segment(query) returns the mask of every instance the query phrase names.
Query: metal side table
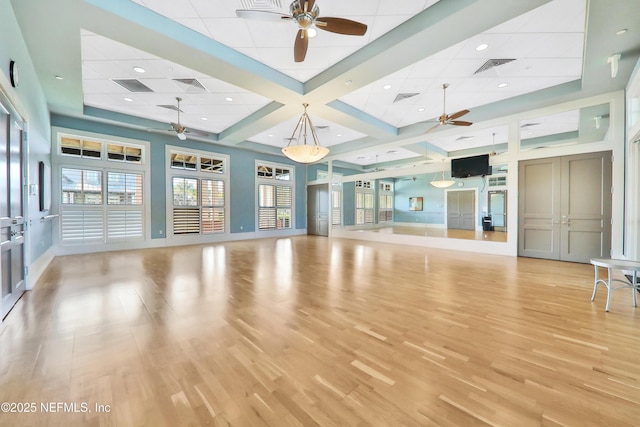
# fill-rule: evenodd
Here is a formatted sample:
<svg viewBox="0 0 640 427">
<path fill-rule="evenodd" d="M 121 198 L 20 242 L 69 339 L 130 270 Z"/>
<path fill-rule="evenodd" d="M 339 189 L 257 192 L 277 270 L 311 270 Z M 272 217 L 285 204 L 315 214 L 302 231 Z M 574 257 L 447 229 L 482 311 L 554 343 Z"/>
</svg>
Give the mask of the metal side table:
<svg viewBox="0 0 640 427">
<path fill-rule="evenodd" d="M 633 301 L 634 307 L 637 307 L 637 299 L 636 290 L 640 290 L 640 283 L 638 280 L 638 274 L 640 271 L 640 262 L 627 260 L 594 258 L 589 261 L 594 265 L 595 271 L 595 275 L 594 288 L 591 301 L 595 300 L 598 285 L 603 284 L 607 289 L 607 296 L 606 311 L 609 311 L 611 299 L 611 292 L 616 289 L 627 288 L 632 289 Z M 615 269 L 629 271 L 632 273 L 632 281 L 630 284 L 627 280 L 614 279 L 611 272 Z M 599 268 L 603 267 L 608 269 L 608 276 L 606 280 L 599 277 Z M 614 281 L 623 284 L 614 288 L 613 285 Z"/>
</svg>

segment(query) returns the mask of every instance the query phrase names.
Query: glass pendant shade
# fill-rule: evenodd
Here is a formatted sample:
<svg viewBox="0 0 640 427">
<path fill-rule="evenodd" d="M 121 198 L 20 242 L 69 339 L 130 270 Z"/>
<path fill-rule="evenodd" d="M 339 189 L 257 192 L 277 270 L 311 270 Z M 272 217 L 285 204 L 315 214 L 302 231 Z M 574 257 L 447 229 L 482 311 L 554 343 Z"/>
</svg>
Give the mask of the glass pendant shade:
<svg viewBox="0 0 640 427">
<path fill-rule="evenodd" d="M 442 176 L 440 180 L 433 180 L 429 183 L 433 186 L 439 188 L 447 188 L 455 184 L 456 180 L 446 180 L 444 176 L 444 171 L 442 171 Z"/>
<path fill-rule="evenodd" d="M 306 111 L 308 104 L 303 104 L 304 110 L 303 114 L 299 120 L 286 147 L 282 149 L 283 154 L 293 161 L 300 163 L 312 163 L 321 160 L 329 153 L 329 149 L 320 145 L 318 139 L 315 129 Z M 307 137 L 310 133 L 313 143 L 307 143 Z"/>
</svg>

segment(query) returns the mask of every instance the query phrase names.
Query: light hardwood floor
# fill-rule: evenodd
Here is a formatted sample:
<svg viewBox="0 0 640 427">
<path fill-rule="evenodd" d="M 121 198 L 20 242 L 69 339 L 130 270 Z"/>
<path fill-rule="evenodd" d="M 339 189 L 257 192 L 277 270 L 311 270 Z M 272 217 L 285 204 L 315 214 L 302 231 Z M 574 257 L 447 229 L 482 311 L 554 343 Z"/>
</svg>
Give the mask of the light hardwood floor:
<svg viewBox="0 0 640 427">
<path fill-rule="evenodd" d="M 422 426 L 426 425 L 581 426 L 636 426 L 640 421 L 640 308 L 632 308 L 630 289 L 615 292 L 610 313 L 604 313 L 605 291 L 592 303 L 593 268 L 588 265 L 306 236 L 288 238 L 62 257 L 55 259 L 34 291 L 27 293 L 0 326 L 0 401 L 38 404 L 36 413 L 0 413 L 1 426 L 232 426 Z M 76 404 L 78 412 L 45 413 L 40 402 Z M 95 405 L 109 405 L 109 412 L 96 412 Z M 83 402 L 91 412 L 82 413 Z"/>
</svg>

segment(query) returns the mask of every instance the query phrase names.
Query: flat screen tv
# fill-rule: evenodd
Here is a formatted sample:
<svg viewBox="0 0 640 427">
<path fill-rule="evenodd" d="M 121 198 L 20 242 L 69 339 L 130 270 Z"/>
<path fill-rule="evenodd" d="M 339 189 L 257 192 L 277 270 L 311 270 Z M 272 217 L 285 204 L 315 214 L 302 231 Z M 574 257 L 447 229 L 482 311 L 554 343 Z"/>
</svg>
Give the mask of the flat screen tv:
<svg viewBox="0 0 640 427">
<path fill-rule="evenodd" d="M 476 176 L 491 175 L 491 168 L 489 165 L 489 154 L 485 154 L 481 155 L 463 158 L 452 159 L 451 164 L 451 176 L 454 178 L 464 178 Z"/>
</svg>

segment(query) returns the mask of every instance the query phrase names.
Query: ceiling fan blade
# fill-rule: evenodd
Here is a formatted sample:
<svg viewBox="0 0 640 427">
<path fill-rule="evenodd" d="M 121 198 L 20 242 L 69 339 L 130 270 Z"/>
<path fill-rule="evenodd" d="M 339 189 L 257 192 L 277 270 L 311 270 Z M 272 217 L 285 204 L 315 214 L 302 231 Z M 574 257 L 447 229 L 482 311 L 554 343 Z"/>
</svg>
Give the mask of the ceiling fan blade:
<svg viewBox="0 0 640 427">
<path fill-rule="evenodd" d="M 359 22 L 343 18 L 329 17 L 322 17 L 315 20 L 316 27 L 323 30 L 335 33 L 347 35 L 363 36 L 367 30 L 367 25 Z"/>
<path fill-rule="evenodd" d="M 210 135 L 208 132 L 201 131 L 197 130 L 189 129 L 190 130 L 185 130 L 184 133 L 188 133 L 188 134 L 201 136 L 206 137 Z"/>
<path fill-rule="evenodd" d="M 308 47 L 308 38 L 307 31 L 303 29 L 299 29 L 295 39 L 294 50 L 294 58 L 295 62 L 303 62 L 305 58 Z"/>
<path fill-rule="evenodd" d="M 462 110 L 453 114 L 448 117 L 448 120 L 454 120 L 467 114 L 471 111 L 467 110 Z"/>
<path fill-rule="evenodd" d="M 251 10 L 243 9 L 239 9 L 235 11 L 237 16 L 241 18 L 268 21 L 281 21 L 290 20 L 293 18 L 291 16 L 280 14 L 282 13 L 267 11 Z"/>
<path fill-rule="evenodd" d="M 459 126 L 469 126 L 473 124 L 472 122 L 464 121 L 450 121 L 447 123 L 452 125 Z"/>
<path fill-rule="evenodd" d="M 424 133 L 428 133 L 434 130 L 440 126 L 442 125 L 439 123 L 434 126 L 430 128 Z"/>
</svg>

